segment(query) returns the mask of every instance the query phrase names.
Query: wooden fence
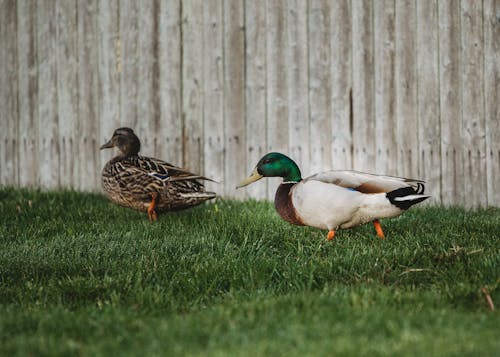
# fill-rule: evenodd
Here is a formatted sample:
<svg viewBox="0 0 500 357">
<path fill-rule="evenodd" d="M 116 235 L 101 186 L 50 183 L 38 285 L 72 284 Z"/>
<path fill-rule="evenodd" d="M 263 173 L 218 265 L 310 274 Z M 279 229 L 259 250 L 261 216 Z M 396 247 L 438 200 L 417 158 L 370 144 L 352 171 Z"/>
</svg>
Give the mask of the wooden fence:
<svg viewBox="0 0 500 357">
<path fill-rule="evenodd" d="M 238 192 L 234 188 L 239 179 L 245 178 L 261 156 L 270 150 L 288 153 L 300 166 L 304 176 L 326 169 L 352 169 L 425 179 L 435 202 L 471 206 L 500 205 L 500 0 L 449 0 L 335 1 L 299 0 L 81 0 L 0 0 L 0 185 L 100 190 L 100 170 L 113 153 L 99 151 L 99 147 L 119 125 L 135 128 L 143 143 L 142 154 L 157 157 L 202 173 L 221 182 L 210 187 L 225 197 L 271 198 L 279 179 L 264 180 Z"/>
</svg>

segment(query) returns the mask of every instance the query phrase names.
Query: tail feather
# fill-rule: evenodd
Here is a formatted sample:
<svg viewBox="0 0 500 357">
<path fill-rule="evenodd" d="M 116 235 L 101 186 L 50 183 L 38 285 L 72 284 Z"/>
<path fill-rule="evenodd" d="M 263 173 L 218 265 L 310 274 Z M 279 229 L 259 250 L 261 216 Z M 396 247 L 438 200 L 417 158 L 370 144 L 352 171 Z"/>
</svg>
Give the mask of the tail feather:
<svg viewBox="0 0 500 357">
<path fill-rule="evenodd" d="M 419 183 L 416 188 L 410 187 L 405 187 L 388 192 L 386 196 L 391 203 L 402 210 L 406 210 L 412 206 L 427 199 L 432 196 L 422 194 L 424 191 L 424 185 Z"/>
</svg>

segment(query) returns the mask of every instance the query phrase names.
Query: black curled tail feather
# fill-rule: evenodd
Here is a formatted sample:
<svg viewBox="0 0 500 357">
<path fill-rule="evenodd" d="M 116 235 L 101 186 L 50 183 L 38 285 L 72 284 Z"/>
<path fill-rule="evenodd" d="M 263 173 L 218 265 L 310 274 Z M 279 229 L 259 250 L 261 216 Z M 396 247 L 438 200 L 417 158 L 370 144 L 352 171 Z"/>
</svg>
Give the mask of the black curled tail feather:
<svg viewBox="0 0 500 357">
<path fill-rule="evenodd" d="M 424 184 L 418 183 L 416 188 L 410 187 L 405 187 L 394 190 L 387 193 L 386 192 L 386 196 L 391 203 L 395 206 L 403 210 L 407 210 L 409 208 L 413 205 L 423 201 L 431 196 L 421 194 L 424 192 Z"/>
<path fill-rule="evenodd" d="M 418 194 L 424 194 L 425 186 L 423 183 L 419 182 L 417 182 L 417 188 L 415 189 L 415 193 Z"/>
</svg>

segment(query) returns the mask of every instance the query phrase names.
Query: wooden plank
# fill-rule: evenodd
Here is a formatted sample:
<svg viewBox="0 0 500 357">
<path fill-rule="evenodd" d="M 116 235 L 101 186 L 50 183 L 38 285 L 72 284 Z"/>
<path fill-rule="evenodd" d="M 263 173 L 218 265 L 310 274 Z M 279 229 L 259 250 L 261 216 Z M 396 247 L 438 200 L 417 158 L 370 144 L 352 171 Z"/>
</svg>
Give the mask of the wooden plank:
<svg viewBox="0 0 500 357">
<path fill-rule="evenodd" d="M 56 51 L 57 47 L 56 34 L 56 9 L 55 2 L 47 1 L 38 5 L 36 13 L 37 43 L 38 95 L 38 106 L 37 119 L 39 123 L 38 132 L 38 165 L 40 176 L 39 186 L 44 189 L 55 188 L 59 187 L 59 166 L 58 117 L 57 92 L 57 60 Z"/>
<path fill-rule="evenodd" d="M 395 115 L 395 54 L 395 7 L 394 0 L 375 1 L 374 4 L 374 49 L 374 73 L 375 95 L 375 126 L 376 156 L 376 171 L 382 174 L 397 175 L 397 158 L 396 129 L 397 125 Z"/>
<path fill-rule="evenodd" d="M 18 101 L 17 97 L 18 89 L 17 72 L 16 72 L 18 60 L 17 55 L 17 2 L 10 0 L 1 0 L 0 5 L 0 43 L 2 43 L 2 51 L 0 51 L 0 81 L 3 85 L 0 88 L 0 116 L 2 119 L 2 127 L 0 137 L 0 185 L 17 186 L 19 181 L 18 172 L 18 107 Z"/>
<path fill-rule="evenodd" d="M 97 30 L 95 12 L 96 14 L 96 0 L 85 2 L 77 1 L 78 25 L 78 45 L 79 57 L 78 76 L 79 80 L 78 87 L 78 113 L 79 115 L 77 129 L 78 137 L 77 143 L 78 147 L 78 163 L 79 189 L 85 191 L 96 190 L 100 185 L 100 171 L 99 148 L 100 144 L 99 137 L 99 120 L 97 115 L 98 95 L 98 80 L 96 68 L 98 68 L 97 57 Z"/>
<path fill-rule="evenodd" d="M 182 138 L 181 79 L 182 74 L 181 67 L 181 0 L 170 0 L 166 1 L 160 1 L 160 18 L 158 51 L 159 71 L 159 100 L 160 116 L 155 153 L 160 157 L 176 165 L 182 165 L 182 148 L 183 150 Z"/>
<path fill-rule="evenodd" d="M 203 37 L 199 35 L 203 32 L 203 2 L 198 0 L 182 1 L 182 93 L 183 127 L 183 166 L 194 172 L 200 172 L 203 167 L 203 83 L 204 82 L 202 62 L 204 55 L 204 50 Z"/>
<path fill-rule="evenodd" d="M 310 151 L 309 144 L 310 131 L 309 124 L 308 79 L 308 48 L 307 44 L 308 34 L 308 2 L 299 0 L 287 1 L 287 15 L 286 27 L 288 43 L 286 49 L 287 66 L 288 100 L 288 113 L 289 155 L 294 158 L 301 170 L 304 177 L 309 175 L 310 171 L 309 164 Z"/>
<path fill-rule="evenodd" d="M 310 8 L 309 15 L 309 97 L 310 119 L 310 166 L 311 174 L 332 168 L 332 134 L 331 121 L 332 115 L 331 98 L 332 94 L 331 67 L 331 53 L 329 36 L 331 32 L 331 17 L 330 2 L 311 0 L 309 4 Z"/>
<path fill-rule="evenodd" d="M 266 42 L 267 25 L 266 18 L 267 14 L 266 7 L 266 0 L 257 0 L 246 3 L 245 12 L 246 57 L 245 66 L 246 75 L 245 98 L 246 126 L 245 125 L 247 151 L 246 152 L 246 175 L 248 175 L 258 161 L 267 151 L 266 112 Z M 267 180 L 263 180 L 257 184 L 248 186 L 244 189 L 245 197 L 252 197 L 258 199 L 263 199 L 267 197 Z"/>
<path fill-rule="evenodd" d="M 122 63 L 122 55 L 119 50 L 121 46 L 119 28 L 119 0 L 99 1 L 97 12 L 98 46 L 97 50 L 98 60 L 98 73 L 99 75 L 98 88 L 99 93 L 98 98 L 99 128 L 98 145 L 101 145 L 110 139 L 115 129 L 121 126 L 120 109 L 120 74 Z M 101 170 L 107 161 L 108 161 L 117 154 L 116 150 L 102 150 L 99 154 L 100 163 L 99 168 Z"/>
<path fill-rule="evenodd" d="M 487 187 L 487 205 L 500 207 L 500 110 L 500 60 L 499 56 L 500 52 L 500 5 L 499 1 L 493 0 L 484 0 L 483 4 L 484 46 L 484 96 L 485 102 L 484 113 L 486 121 L 486 143 Z"/>
<path fill-rule="evenodd" d="M 275 151 L 284 153 L 289 155 L 288 112 L 288 96 L 287 69 L 288 65 L 286 53 L 287 45 L 286 29 L 287 23 L 286 19 L 287 5 L 286 1 L 267 1 L 267 29 L 266 52 L 267 85 L 267 152 Z M 282 180 L 279 178 L 272 178 L 268 180 L 267 195 L 268 199 L 273 199 L 278 185 Z"/>
<path fill-rule="evenodd" d="M 204 146 L 202 155 L 204 156 L 204 174 L 208 177 L 217 180 L 219 184 L 208 182 L 206 184 L 207 190 L 219 192 L 223 186 L 224 172 L 224 83 L 223 50 L 223 31 L 224 27 L 223 18 L 223 7 L 221 1 L 211 0 L 204 2 L 203 25 L 203 41 L 205 48 L 205 52 L 203 57 L 204 89 L 203 126 L 203 138 Z"/>
<path fill-rule="evenodd" d="M 244 31 L 244 2 L 240 0 L 224 2 L 224 82 L 224 119 L 226 152 L 225 157 L 225 195 L 229 197 L 236 197 L 240 198 L 244 197 L 244 190 L 235 190 L 235 187 L 241 178 L 248 174 L 246 165 L 245 116 L 245 76 L 244 72 L 245 64 Z"/>
<path fill-rule="evenodd" d="M 76 0 L 71 1 L 59 0 L 56 2 L 57 22 L 56 28 L 57 34 L 57 84 L 58 126 L 59 134 L 58 138 L 60 149 L 60 167 L 59 171 L 61 187 L 68 188 L 75 188 L 74 182 L 77 178 L 75 174 L 75 157 L 79 152 L 74 145 L 75 139 L 76 127 L 78 119 L 78 59 L 77 36 L 77 7 Z"/>
<path fill-rule="evenodd" d="M 373 36 L 372 32 L 373 22 L 373 3 L 360 0 L 352 0 L 352 65 L 353 69 L 352 78 L 353 83 L 352 96 L 353 158 L 353 168 L 357 170 L 371 172 L 375 172 L 375 154 L 376 150 L 374 137 L 375 129 L 374 94 L 373 67 Z"/>
<path fill-rule="evenodd" d="M 461 6 L 462 46 L 462 105 L 463 141 L 465 151 L 463 157 L 464 165 L 465 189 L 467 193 L 465 206 L 486 206 L 487 202 L 486 171 L 486 152 L 484 110 L 484 96 L 482 84 L 484 80 L 483 65 L 483 49 L 482 2 L 476 2 L 462 1 Z"/>
<path fill-rule="evenodd" d="M 139 55 L 138 50 L 138 10 L 139 2 L 132 0 L 122 0 L 119 4 L 119 39 L 117 53 L 118 51 L 120 62 L 118 63 L 120 76 L 120 110 L 119 114 L 120 126 L 127 126 L 135 129 L 137 123 L 138 107 L 137 103 L 138 99 L 138 59 Z"/>
<path fill-rule="evenodd" d="M 441 176 L 440 163 L 440 131 L 439 108 L 439 84 L 438 61 L 438 40 L 437 2 L 433 0 L 417 1 L 417 82 L 418 117 L 420 149 L 419 168 L 419 178 L 427 180 L 427 192 L 433 196 L 433 200 L 428 200 L 429 203 L 440 201 L 440 180 Z"/>
<path fill-rule="evenodd" d="M 18 70 L 19 92 L 18 98 L 19 112 L 19 162 L 23 164 L 19 166 L 19 185 L 22 187 L 34 187 L 38 185 L 39 178 L 38 165 L 38 142 L 37 138 L 38 128 L 37 114 L 38 110 L 38 93 L 36 39 L 37 35 L 36 16 L 37 3 L 29 0 L 21 0 L 17 2 L 18 6 L 17 11 L 18 33 Z"/>
<path fill-rule="evenodd" d="M 141 140 L 141 151 L 143 155 L 150 156 L 154 156 L 156 132 L 159 108 L 158 109 L 157 95 L 159 84 L 157 55 L 158 57 L 158 39 L 157 34 L 159 25 L 158 22 L 158 1 L 142 1 L 137 3 L 138 8 L 137 17 L 137 25 L 138 29 L 137 40 L 137 62 L 138 66 L 137 71 L 137 117 L 135 123 L 135 129 Z"/>
<path fill-rule="evenodd" d="M 441 182 L 441 202 L 446 205 L 461 205 L 465 202 L 463 151 L 461 115 L 462 117 L 460 53 L 461 49 L 460 24 L 460 0 L 439 2 L 439 65 L 441 136 L 441 165 L 442 169 Z"/>
<path fill-rule="evenodd" d="M 395 121 L 396 125 L 397 171 L 397 175 L 404 177 L 414 178 L 418 178 L 418 159 L 419 148 L 418 131 L 417 108 L 417 68 L 416 58 L 417 54 L 416 41 L 416 5 L 415 0 L 395 1 L 395 4 L 395 79 Z"/>
<path fill-rule="evenodd" d="M 351 106 L 352 92 L 352 49 L 351 45 L 352 27 L 351 21 L 352 17 L 351 6 L 351 2 L 347 0 L 332 1 L 331 22 L 332 27 L 330 43 L 331 44 L 332 102 L 332 169 L 348 169 L 352 168 L 352 133 L 353 129 L 351 119 L 352 110 Z"/>
</svg>

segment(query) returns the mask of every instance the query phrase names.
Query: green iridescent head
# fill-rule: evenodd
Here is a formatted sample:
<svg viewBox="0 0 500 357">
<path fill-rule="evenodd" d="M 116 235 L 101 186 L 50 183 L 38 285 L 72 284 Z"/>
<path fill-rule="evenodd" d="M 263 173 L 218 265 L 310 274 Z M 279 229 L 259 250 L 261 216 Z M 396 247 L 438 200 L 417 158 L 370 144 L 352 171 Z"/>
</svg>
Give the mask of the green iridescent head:
<svg viewBox="0 0 500 357">
<path fill-rule="evenodd" d="M 283 177 L 284 182 L 298 182 L 302 180 L 300 170 L 294 161 L 285 155 L 277 152 L 271 152 L 261 158 L 249 177 L 241 182 L 236 188 L 243 187 L 264 177 Z"/>
</svg>

